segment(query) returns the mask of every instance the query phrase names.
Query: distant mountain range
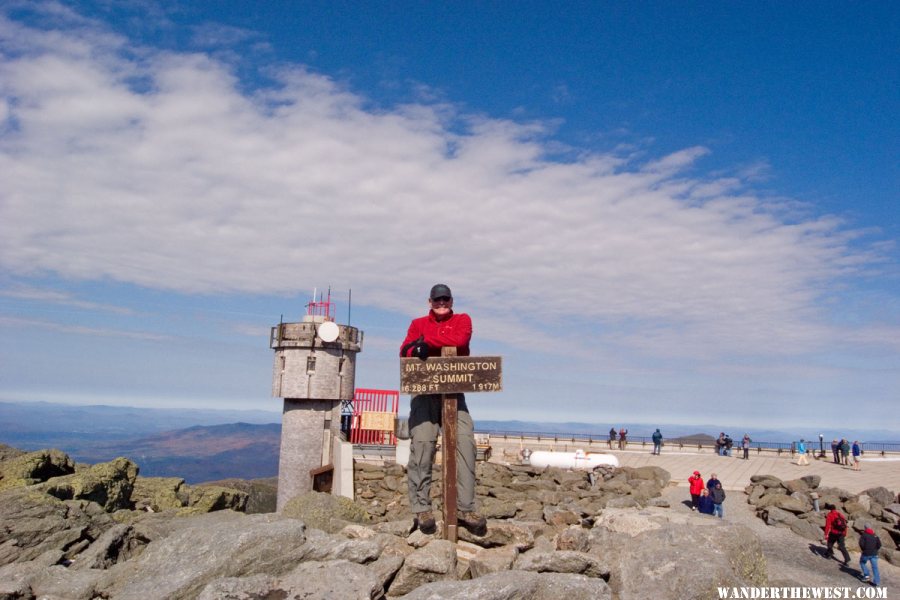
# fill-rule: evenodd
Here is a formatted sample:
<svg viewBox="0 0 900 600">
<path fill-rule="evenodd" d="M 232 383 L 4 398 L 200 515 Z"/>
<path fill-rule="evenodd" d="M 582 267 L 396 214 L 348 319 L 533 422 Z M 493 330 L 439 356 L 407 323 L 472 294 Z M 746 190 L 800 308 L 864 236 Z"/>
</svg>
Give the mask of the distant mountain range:
<svg viewBox="0 0 900 600">
<path fill-rule="evenodd" d="M 143 476 L 178 476 L 191 483 L 230 478 L 252 479 L 277 476 L 280 441 L 280 413 L 264 411 L 142 409 L 126 407 L 65 405 L 45 403 L 0 403 L 0 442 L 25 450 L 53 447 L 65 451 L 78 462 L 93 463 L 104 462 L 123 455 L 139 464 Z"/>
<path fill-rule="evenodd" d="M 281 413 L 262 411 L 149 409 L 128 407 L 63 405 L 39 402 L 0 402 L 0 442 L 26 450 L 54 447 L 66 452 L 77 461 L 88 463 L 104 462 L 119 456 L 130 458 L 139 465 L 143 476 L 179 476 L 192 483 L 231 478 L 252 479 L 277 476 Z M 756 442 L 789 442 L 801 438 L 818 440 L 818 433 L 754 429 L 730 430 L 714 425 L 659 425 L 667 441 L 685 437 L 712 439 L 723 430 L 737 440 L 747 431 Z M 587 435 L 605 438 L 612 424 L 605 424 L 478 420 L 475 427 L 482 432 L 530 432 Z M 838 434 L 824 432 L 827 445 L 833 436 L 870 441 L 892 441 L 900 439 L 900 435 L 891 431 L 863 432 L 849 430 Z M 631 440 L 650 436 L 656 427 L 644 424 L 617 423 L 614 428 L 626 427 Z"/>
</svg>

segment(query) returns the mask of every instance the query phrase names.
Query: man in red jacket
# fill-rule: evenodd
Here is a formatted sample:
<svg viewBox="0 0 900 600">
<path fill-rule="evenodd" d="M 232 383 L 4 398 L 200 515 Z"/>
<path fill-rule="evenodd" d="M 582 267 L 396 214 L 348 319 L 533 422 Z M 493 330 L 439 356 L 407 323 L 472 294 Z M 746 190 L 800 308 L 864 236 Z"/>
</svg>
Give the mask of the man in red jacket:
<svg viewBox="0 0 900 600">
<path fill-rule="evenodd" d="M 411 440 L 409 461 L 407 467 L 410 505 L 418 527 L 423 533 L 430 534 L 436 532 L 436 524 L 432 511 L 430 492 L 437 436 L 441 425 L 442 405 L 441 395 L 428 394 L 412 397 L 409 424 Z M 466 313 L 453 313 L 453 300 L 451 290 L 445 284 L 437 284 L 430 290 L 428 315 L 412 320 L 401 348 L 401 356 L 424 358 L 441 355 L 441 347 L 456 347 L 458 356 L 468 356 L 472 329 L 471 319 Z M 458 523 L 476 535 L 486 535 L 486 519 L 475 512 L 475 464 L 476 450 L 473 421 L 469 413 L 463 394 L 458 394 L 457 447 L 457 475 Z"/>
<path fill-rule="evenodd" d="M 834 556 L 833 549 L 835 542 L 844 557 L 843 564 L 846 565 L 850 562 L 850 557 L 845 544 L 845 537 L 847 533 L 848 526 L 846 518 L 835 506 L 828 504 L 830 510 L 826 517 L 824 532 L 824 541 L 827 545 L 825 556 L 830 559 Z"/>
</svg>

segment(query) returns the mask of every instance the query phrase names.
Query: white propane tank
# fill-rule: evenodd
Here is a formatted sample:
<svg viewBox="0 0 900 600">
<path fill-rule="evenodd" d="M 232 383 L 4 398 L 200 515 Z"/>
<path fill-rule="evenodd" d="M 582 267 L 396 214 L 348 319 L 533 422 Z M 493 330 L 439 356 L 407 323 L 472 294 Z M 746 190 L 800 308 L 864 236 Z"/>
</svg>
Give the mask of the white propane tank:
<svg viewBox="0 0 900 600">
<path fill-rule="evenodd" d="M 609 466 L 618 467 L 619 463 L 617 457 L 611 454 L 593 453 L 586 453 L 582 450 L 577 450 L 573 452 L 533 451 L 529 458 L 530 465 L 541 468 L 549 466 L 553 467 L 591 470 L 599 466 Z"/>
</svg>

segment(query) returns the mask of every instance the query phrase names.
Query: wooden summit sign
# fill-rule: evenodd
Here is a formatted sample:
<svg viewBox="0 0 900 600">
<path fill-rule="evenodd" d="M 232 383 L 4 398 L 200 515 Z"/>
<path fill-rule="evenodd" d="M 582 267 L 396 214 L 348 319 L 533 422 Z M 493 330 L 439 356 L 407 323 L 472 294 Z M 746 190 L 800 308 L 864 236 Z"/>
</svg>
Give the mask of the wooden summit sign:
<svg viewBox="0 0 900 600">
<path fill-rule="evenodd" d="M 413 395 L 424 394 L 453 394 L 457 393 L 502 391 L 502 356 L 442 356 L 428 358 L 426 362 L 416 358 L 401 358 L 401 372 L 400 393 Z"/>
<path fill-rule="evenodd" d="M 442 488 L 444 496 L 442 509 L 444 522 L 444 538 L 455 543 L 457 539 L 457 467 L 456 462 L 458 393 L 502 391 L 501 369 L 502 359 L 498 356 L 456 356 L 456 347 L 443 347 L 441 357 L 429 357 L 426 361 L 416 358 L 401 358 L 401 374 L 400 393 L 413 395 L 426 394 L 440 395 L 442 402 Z"/>
</svg>

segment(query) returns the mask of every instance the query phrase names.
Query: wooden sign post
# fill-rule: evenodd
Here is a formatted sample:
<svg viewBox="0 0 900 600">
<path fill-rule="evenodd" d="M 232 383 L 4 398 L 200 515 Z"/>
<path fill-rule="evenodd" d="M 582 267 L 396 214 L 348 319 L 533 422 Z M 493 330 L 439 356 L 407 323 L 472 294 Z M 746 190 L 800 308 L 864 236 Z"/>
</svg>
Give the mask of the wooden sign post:
<svg viewBox="0 0 900 600">
<path fill-rule="evenodd" d="M 457 467 L 456 460 L 457 438 L 458 398 L 456 394 L 446 394 L 442 394 L 442 430 L 443 440 L 441 452 L 442 456 L 442 477 L 443 503 L 442 508 L 444 523 L 444 539 L 456 543 L 458 534 L 457 513 L 457 487 L 456 483 Z M 442 347 L 442 357 L 456 356 L 457 351 L 456 347 Z"/>
<path fill-rule="evenodd" d="M 434 357 L 423 361 L 417 358 L 401 358 L 401 378 L 400 393 L 413 395 L 428 394 L 441 394 L 442 400 L 442 473 L 444 538 L 453 542 L 457 542 L 457 466 L 456 461 L 457 439 L 458 393 L 502 391 L 502 358 L 497 356 L 481 357 L 456 357 L 456 347 L 444 347 L 440 358 Z"/>
</svg>

